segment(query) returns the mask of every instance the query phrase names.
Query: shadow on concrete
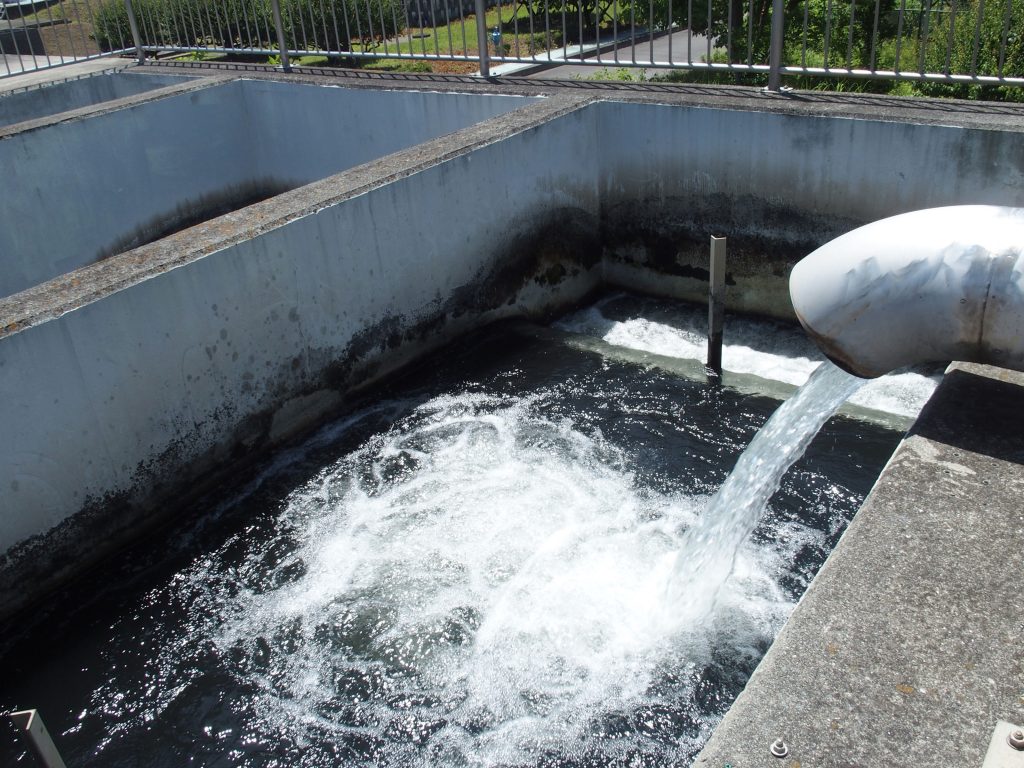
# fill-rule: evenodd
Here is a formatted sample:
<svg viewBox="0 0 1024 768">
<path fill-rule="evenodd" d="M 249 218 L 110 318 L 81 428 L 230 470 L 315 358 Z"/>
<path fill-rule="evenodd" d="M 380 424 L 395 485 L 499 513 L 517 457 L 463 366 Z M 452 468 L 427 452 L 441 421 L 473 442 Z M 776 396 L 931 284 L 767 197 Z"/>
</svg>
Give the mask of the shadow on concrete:
<svg viewBox="0 0 1024 768">
<path fill-rule="evenodd" d="M 1018 464 L 1024 464 L 1024 375 L 983 366 L 976 366 L 962 363 L 945 375 L 943 384 L 928 403 L 910 433 L 963 450 Z M 979 372 L 973 372 L 969 368 L 978 368 Z"/>
</svg>

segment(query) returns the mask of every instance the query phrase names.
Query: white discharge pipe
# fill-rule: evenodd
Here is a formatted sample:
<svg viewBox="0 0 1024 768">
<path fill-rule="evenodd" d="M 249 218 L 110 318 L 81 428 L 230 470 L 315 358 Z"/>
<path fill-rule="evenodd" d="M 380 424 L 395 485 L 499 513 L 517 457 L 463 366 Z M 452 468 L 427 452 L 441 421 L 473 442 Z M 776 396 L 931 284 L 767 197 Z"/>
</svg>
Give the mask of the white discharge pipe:
<svg viewBox="0 0 1024 768">
<path fill-rule="evenodd" d="M 860 227 L 829 242 L 800 261 L 789 277 L 792 303 L 802 326 L 834 363 L 856 375 L 871 379 L 903 366 L 932 361 L 959 360 L 1024 370 L 1024 208 L 975 205 L 926 209 L 898 215 Z"/>
</svg>

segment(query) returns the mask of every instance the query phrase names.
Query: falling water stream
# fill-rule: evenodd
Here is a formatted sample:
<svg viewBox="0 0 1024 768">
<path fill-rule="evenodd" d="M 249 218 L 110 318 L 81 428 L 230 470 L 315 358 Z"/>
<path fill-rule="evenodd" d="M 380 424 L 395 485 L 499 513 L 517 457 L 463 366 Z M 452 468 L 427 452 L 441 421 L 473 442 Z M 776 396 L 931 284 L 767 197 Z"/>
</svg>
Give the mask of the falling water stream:
<svg viewBox="0 0 1024 768">
<path fill-rule="evenodd" d="M 70 766 L 152 766 L 644 766 L 687 765 L 740 689 L 889 457 L 900 434 L 841 416 L 829 421 L 801 459 L 795 433 L 806 443 L 850 387 L 824 371 L 768 424 L 787 449 L 752 447 L 738 465 L 753 467 L 740 488 L 739 469 L 712 503 L 742 451 L 778 404 L 775 400 L 683 378 L 669 371 L 579 350 L 566 329 L 497 327 L 465 340 L 360 408 L 200 503 L 155 541 L 139 546 L 56 599 L 44 625 L 21 634 L 8 627 L 0 708 L 40 707 Z M 26 757 L 0 738 L 0 764 Z M 755 495 L 768 506 L 761 520 L 747 501 Z M 667 602 L 668 584 L 686 580 Z M 769 458 L 776 478 L 764 481 Z"/>
<path fill-rule="evenodd" d="M 706 620 L 712 613 L 719 591 L 733 570 L 740 546 L 753 532 L 764 513 L 770 497 L 778 490 L 783 475 L 802 454 L 824 424 L 866 381 L 843 371 L 829 362 L 823 362 L 795 394 L 779 407 L 743 452 L 734 468 L 701 517 L 687 532 L 677 556 L 668 585 L 667 607 L 676 613 L 681 627 L 688 627 Z"/>
</svg>

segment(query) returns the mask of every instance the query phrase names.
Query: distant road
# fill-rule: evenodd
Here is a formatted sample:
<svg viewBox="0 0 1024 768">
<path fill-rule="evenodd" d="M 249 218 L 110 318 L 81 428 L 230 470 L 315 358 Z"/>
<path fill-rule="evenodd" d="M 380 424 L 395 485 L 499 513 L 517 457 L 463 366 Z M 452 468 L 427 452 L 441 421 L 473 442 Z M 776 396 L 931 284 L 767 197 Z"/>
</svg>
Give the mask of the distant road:
<svg viewBox="0 0 1024 768">
<path fill-rule="evenodd" d="M 653 40 L 636 38 L 635 55 L 637 61 L 651 60 L 685 62 L 691 56 L 693 61 L 704 61 L 707 53 L 707 37 L 699 34 L 691 34 L 688 29 L 657 37 Z M 613 72 L 621 67 L 632 64 L 634 56 L 634 46 L 628 41 L 619 46 L 616 50 L 584 57 L 584 61 L 601 63 L 572 65 L 561 65 L 531 73 L 529 77 L 548 79 L 588 79 L 604 71 Z M 666 70 L 650 69 L 646 70 L 649 77 Z"/>
</svg>

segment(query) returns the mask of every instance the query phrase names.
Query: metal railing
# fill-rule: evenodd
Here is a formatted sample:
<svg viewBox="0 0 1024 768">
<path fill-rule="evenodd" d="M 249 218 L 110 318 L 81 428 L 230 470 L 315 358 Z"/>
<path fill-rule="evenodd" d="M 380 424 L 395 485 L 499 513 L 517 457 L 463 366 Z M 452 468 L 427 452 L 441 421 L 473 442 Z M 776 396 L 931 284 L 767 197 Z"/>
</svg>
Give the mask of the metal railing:
<svg viewBox="0 0 1024 768">
<path fill-rule="evenodd" d="M 289 66 L 318 56 L 339 63 L 381 59 L 408 69 L 444 61 L 451 71 L 512 74 L 529 67 L 582 64 L 616 68 L 610 77 L 642 78 L 636 70 L 669 70 L 723 78 L 753 76 L 778 91 L 785 76 L 801 77 L 810 86 L 819 78 L 902 81 L 914 82 L 917 90 L 956 93 L 956 86 L 1024 87 L 1024 0 L 35 0 L 23 0 L 22 10 L 11 20 L 1 50 L 50 66 L 101 55 L 188 55 L 198 59 L 223 57 Z M 6 75 L 26 66 L 23 60 L 13 68 L 5 55 Z"/>
<path fill-rule="evenodd" d="M 97 12 L 104 3 L 96 0 L 0 0 L 0 78 L 125 52 L 134 49 L 134 43 L 130 35 L 119 40 L 116 46 L 102 51 L 96 40 Z"/>
</svg>

